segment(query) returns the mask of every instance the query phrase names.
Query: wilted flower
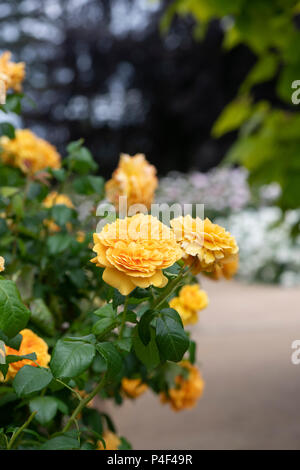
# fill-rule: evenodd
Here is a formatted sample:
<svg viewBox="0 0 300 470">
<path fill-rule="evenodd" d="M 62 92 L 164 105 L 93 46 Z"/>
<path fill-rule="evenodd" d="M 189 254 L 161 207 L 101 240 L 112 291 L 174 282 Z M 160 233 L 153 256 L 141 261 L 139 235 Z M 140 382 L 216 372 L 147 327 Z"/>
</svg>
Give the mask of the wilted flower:
<svg viewBox="0 0 300 470">
<path fill-rule="evenodd" d="M 128 206 L 135 204 L 143 204 L 149 209 L 154 197 L 154 193 L 158 183 L 156 175 L 156 170 L 154 166 L 149 164 L 143 154 L 138 154 L 132 157 L 126 154 L 121 154 L 118 168 L 114 172 L 111 179 L 106 184 L 106 193 L 107 199 L 113 203 L 118 209 L 119 205 L 119 196 L 126 196 Z"/>
<path fill-rule="evenodd" d="M 14 139 L 10 139 L 6 136 L 0 137 L 0 144 L 2 152 L 0 156 L 5 164 L 19 168 L 26 174 L 30 174 L 31 175 L 48 167 L 55 169 L 61 168 L 61 158 L 55 147 L 43 139 L 37 137 L 34 133 L 27 129 L 22 130 L 16 130 L 15 137 Z"/>
<path fill-rule="evenodd" d="M 7 375 L 5 380 L 13 379 L 19 370 L 25 365 L 31 365 L 37 367 L 37 365 L 43 367 L 47 367 L 49 362 L 51 358 L 48 352 L 48 346 L 45 341 L 29 329 L 25 329 L 19 332 L 22 336 L 21 344 L 19 350 L 16 350 L 5 345 L 6 355 L 17 355 L 15 356 L 26 355 L 31 353 L 35 353 L 37 358 L 34 363 L 32 360 L 26 359 L 16 362 L 10 363 Z"/>
<path fill-rule="evenodd" d="M 178 411 L 188 408 L 193 408 L 196 404 L 198 399 L 202 396 L 205 384 L 199 371 L 197 368 L 187 361 L 183 361 L 179 364 L 183 367 L 188 370 L 188 376 L 189 377 L 185 378 L 181 375 L 177 376 L 175 382 L 175 388 L 169 389 L 167 393 L 161 393 L 161 402 L 170 404 L 173 410 Z"/>
<path fill-rule="evenodd" d="M 25 66 L 24 62 L 15 63 L 11 61 L 11 54 L 8 50 L 0 56 L 0 81 L 4 82 L 5 91 L 12 89 L 17 92 L 20 92 L 22 87 L 21 86 L 25 76 Z"/>
<path fill-rule="evenodd" d="M 118 450 L 119 447 L 121 443 L 121 441 L 119 437 L 111 431 L 105 431 L 103 434 L 103 438 L 105 442 L 106 446 L 105 449 L 103 443 L 100 441 L 98 441 L 98 450 Z"/>
<path fill-rule="evenodd" d="M 103 280 L 108 284 L 118 289 L 123 295 L 127 295 L 137 287 L 146 288 L 152 285 L 159 287 L 163 287 L 167 284 L 168 280 L 163 274 L 162 270 L 172 265 L 182 256 L 182 252 L 177 243 L 173 232 L 156 218 L 150 215 L 139 214 L 123 219 L 118 219 L 113 223 L 105 225 L 101 232 L 94 234 L 94 251 L 98 254 L 91 261 L 100 267 L 105 268 L 103 275 Z"/>
<path fill-rule="evenodd" d="M 184 325 L 195 324 L 198 320 L 198 316 L 197 312 L 207 307 L 209 301 L 206 292 L 199 287 L 197 283 L 196 285 L 187 285 L 182 288 L 179 293 L 179 297 L 174 297 L 170 302 L 170 307 L 176 310 L 179 314 L 181 318 Z"/>
<path fill-rule="evenodd" d="M 139 378 L 135 379 L 131 379 L 124 377 L 123 376 L 121 386 L 122 384 L 122 389 L 125 393 L 125 394 L 131 398 L 136 398 L 143 394 L 147 389 L 148 388 L 147 384 L 143 383 L 141 379 Z"/>
<path fill-rule="evenodd" d="M 192 219 L 190 215 L 186 216 L 173 219 L 170 223 L 175 232 L 176 238 L 184 252 L 183 259 L 187 265 L 192 266 L 193 273 L 196 274 L 202 271 L 213 271 L 216 265 L 233 260 L 239 251 L 234 237 L 222 227 L 213 223 L 207 218 L 203 221 L 198 218 Z"/>
</svg>

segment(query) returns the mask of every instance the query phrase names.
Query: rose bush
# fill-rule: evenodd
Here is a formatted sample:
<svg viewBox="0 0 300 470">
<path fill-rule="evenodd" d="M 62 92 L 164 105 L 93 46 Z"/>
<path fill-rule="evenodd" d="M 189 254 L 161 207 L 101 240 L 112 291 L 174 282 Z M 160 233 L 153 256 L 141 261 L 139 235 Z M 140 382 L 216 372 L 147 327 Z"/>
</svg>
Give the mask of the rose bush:
<svg viewBox="0 0 300 470">
<path fill-rule="evenodd" d="M 172 220 L 170 228 L 151 215 L 138 214 L 106 223 L 100 231 L 96 231 L 96 208 L 105 195 L 104 179 L 95 174 L 99 167 L 81 140 L 69 144 L 63 159 L 55 148 L 29 131 L 16 131 L 10 124 L 1 123 L 0 178 L 0 392 L 0 448 L 5 449 L 127 449 L 131 446 L 117 431 L 111 419 L 103 410 L 103 400 L 114 400 L 118 404 L 151 390 L 177 411 L 194 405 L 203 392 L 204 383 L 196 364 L 196 346 L 189 332 L 184 331 L 182 312 L 188 310 L 193 322 L 208 302 L 207 296 L 198 286 L 199 280 L 192 272 L 214 272 L 236 257 L 238 249 L 233 237 L 222 228 L 208 221 L 195 225 L 193 220 L 186 229 L 181 220 Z M 145 203 L 143 188 L 147 186 L 147 206 L 151 203 L 156 183 L 155 170 L 141 157 L 122 156 L 120 166 L 112 178 L 121 184 L 121 195 L 132 197 L 136 203 L 141 190 L 141 201 Z M 23 94 L 9 93 L 1 110 L 20 113 Z M 181 300 L 177 312 L 174 299 Z M 114 191 L 120 187 L 113 182 Z M 113 187 L 108 184 L 109 196 Z"/>
</svg>

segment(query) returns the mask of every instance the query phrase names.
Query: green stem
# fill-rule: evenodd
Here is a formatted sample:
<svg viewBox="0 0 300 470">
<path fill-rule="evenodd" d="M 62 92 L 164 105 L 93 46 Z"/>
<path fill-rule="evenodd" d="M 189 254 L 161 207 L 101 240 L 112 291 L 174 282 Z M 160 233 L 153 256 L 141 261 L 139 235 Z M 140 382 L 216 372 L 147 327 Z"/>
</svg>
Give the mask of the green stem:
<svg viewBox="0 0 300 470">
<path fill-rule="evenodd" d="M 168 284 L 167 288 L 160 296 L 155 299 L 152 305 L 152 309 L 157 308 L 175 291 L 182 281 L 183 279 L 189 272 L 188 270 L 186 271 L 183 269 L 175 279 Z"/>
<path fill-rule="evenodd" d="M 122 315 L 122 320 L 119 333 L 119 339 L 121 339 L 123 335 L 123 332 L 125 327 L 126 319 L 127 310 L 128 308 L 129 298 L 127 295 L 125 301 L 124 305 L 124 309 Z"/>
<path fill-rule="evenodd" d="M 76 422 L 76 418 L 77 416 L 88 403 L 96 396 L 103 386 L 105 381 L 106 376 L 104 375 L 99 383 L 91 393 L 84 399 L 82 399 L 72 414 L 65 426 L 62 432 L 67 432 L 71 426 L 72 422 Z"/>
<path fill-rule="evenodd" d="M 78 392 L 74 389 L 61 380 L 60 379 L 56 379 L 57 383 L 58 382 L 65 387 L 71 391 L 76 397 L 79 401 L 82 401 L 82 398 Z"/>
<path fill-rule="evenodd" d="M 24 430 L 24 429 L 28 427 L 35 415 L 36 415 L 37 411 L 34 411 L 29 417 L 27 421 L 13 434 L 8 444 L 7 449 L 11 451 L 12 447 L 16 440 Z"/>
</svg>

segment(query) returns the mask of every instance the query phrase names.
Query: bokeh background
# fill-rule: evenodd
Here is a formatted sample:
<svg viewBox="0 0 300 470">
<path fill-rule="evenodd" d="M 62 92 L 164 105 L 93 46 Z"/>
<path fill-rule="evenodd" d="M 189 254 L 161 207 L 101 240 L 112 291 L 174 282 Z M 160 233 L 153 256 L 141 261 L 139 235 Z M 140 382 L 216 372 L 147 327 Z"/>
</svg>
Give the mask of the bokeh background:
<svg viewBox="0 0 300 470">
<path fill-rule="evenodd" d="M 102 175 L 108 177 L 116 166 L 120 152 L 133 154 L 143 151 L 163 175 L 170 170 L 186 171 L 192 169 L 206 170 L 218 164 L 233 140 L 233 135 L 217 141 L 211 137 L 211 128 L 224 106 L 234 98 L 236 92 L 255 60 L 254 54 L 244 44 L 227 53 L 222 49 L 223 29 L 220 20 L 211 21 L 204 41 L 197 40 L 194 29 L 195 21 L 191 16 L 176 18 L 168 30 L 162 33 L 161 22 L 169 2 L 153 0 L 15 0 L 2 1 L 0 16 L 0 48 L 12 50 L 15 58 L 25 61 L 27 65 L 26 93 L 35 100 L 37 106 L 33 110 L 29 105 L 25 114 L 24 123 L 49 140 L 63 152 L 67 142 L 82 136 L 101 166 Z"/>
<path fill-rule="evenodd" d="M 296 80 L 300 80 L 300 3 L 294 0 L 109 0 L 0 0 L 0 51 L 11 50 L 15 60 L 25 61 L 27 73 L 24 92 L 37 103 L 25 102 L 25 112 L 16 124 L 31 129 L 57 146 L 63 156 L 67 142 L 83 137 L 99 164 L 101 174 L 107 179 L 115 168 L 121 152 L 132 154 L 142 152 L 157 167 L 160 180 L 157 202 L 204 203 L 206 214 L 232 231 L 240 245 L 240 267 L 236 282 L 204 283 L 212 302 L 195 329 L 199 344 L 199 357 L 207 383 L 206 392 L 195 411 L 174 414 L 147 394 L 136 403 L 127 403 L 121 410 L 112 406 L 112 413 L 118 416 L 120 432 L 131 440 L 135 448 L 300 448 L 300 368 L 291 363 L 292 342 L 300 333 L 299 297 L 300 271 L 300 118 Z M 12 118 L 0 114 L 0 122 Z"/>
</svg>

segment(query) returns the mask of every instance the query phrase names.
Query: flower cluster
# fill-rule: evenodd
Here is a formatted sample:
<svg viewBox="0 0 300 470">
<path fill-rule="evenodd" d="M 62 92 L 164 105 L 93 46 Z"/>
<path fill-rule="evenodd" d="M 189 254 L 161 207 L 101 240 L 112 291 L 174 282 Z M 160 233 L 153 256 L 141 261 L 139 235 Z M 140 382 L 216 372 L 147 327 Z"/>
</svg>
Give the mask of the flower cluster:
<svg viewBox="0 0 300 470">
<path fill-rule="evenodd" d="M 175 388 L 170 388 L 167 393 L 161 393 L 161 399 L 162 403 L 169 403 L 173 410 L 178 411 L 185 409 L 194 407 L 198 399 L 202 396 L 204 389 L 205 384 L 200 373 L 198 369 L 187 361 L 183 361 L 181 365 L 187 373 L 187 377 L 183 375 L 178 375 L 175 380 Z"/>
<path fill-rule="evenodd" d="M 158 182 L 157 180 L 155 167 L 148 163 L 143 154 L 138 154 L 132 157 L 126 154 L 121 154 L 118 168 L 114 172 L 111 179 L 106 184 L 106 194 L 108 199 L 119 208 L 119 198 L 126 195 L 128 207 L 134 204 L 143 204 L 148 209 L 150 208 Z"/>
<path fill-rule="evenodd" d="M 171 204 L 175 203 L 194 204 L 204 204 L 206 211 L 213 214 L 222 214 L 227 212 L 238 211 L 247 206 L 251 200 L 249 187 L 247 181 L 247 171 L 242 168 L 215 168 L 206 173 L 194 172 L 188 174 L 184 174 L 176 172 L 171 172 L 167 176 L 160 179 L 159 186 L 156 195 L 156 202 Z"/>
<path fill-rule="evenodd" d="M 178 217 L 165 223 L 139 209 L 135 215 L 122 218 L 115 215 L 97 229 L 96 209 L 106 196 L 119 208 L 118 196 L 126 196 L 128 204 L 143 204 L 144 209 L 150 207 L 157 184 L 156 171 L 141 154 L 135 156 L 121 155 L 119 166 L 106 186 L 103 177 L 94 174 L 99 166 L 81 140 L 68 144 L 66 157 L 62 160 L 54 147 L 28 130 L 10 130 L 0 139 L 0 271 L 4 273 L 0 277 L 0 425 L 1 430 L 0 449 L 77 449 L 120 450 L 130 448 L 130 444 L 117 432 L 111 419 L 101 408 L 103 400 L 113 399 L 119 405 L 125 400 L 138 398 L 147 391 L 152 391 L 176 411 L 195 406 L 204 389 L 204 382 L 196 365 L 196 345 L 183 326 L 197 322 L 199 311 L 208 305 L 207 295 L 200 287 L 198 274 L 229 278 L 237 268 L 238 248 L 234 237 L 221 226 L 200 218 Z M 92 248 L 96 255 L 91 259 Z M 5 405 L 5 414 L 1 409 Z"/>
<path fill-rule="evenodd" d="M 27 129 L 16 130 L 15 134 L 15 138 L 11 139 L 6 136 L 0 137 L 0 145 L 2 149 L 1 158 L 4 163 L 5 164 L 16 167 L 26 174 L 32 175 L 40 171 L 48 168 L 59 169 L 61 165 L 61 158 L 54 146 L 53 146 L 43 139 L 37 137 L 34 133 Z"/>
<path fill-rule="evenodd" d="M 204 290 L 200 289 L 198 283 L 193 285 L 187 285 L 181 288 L 180 292 L 178 297 L 172 298 L 170 302 L 170 307 L 174 309 L 179 313 L 184 325 L 193 324 L 197 323 L 198 319 L 198 311 L 205 309 L 209 303 L 207 294 Z"/>
<path fill-rule="evenodd" d="M 4 83 L 6 91 L 11 89 L 17 92 L 20 92 L 22 88 L 22 83 L 25 77 L 25 65 L 23 62 L 15 63 L 11 61 L 11 54 L 8 50 L 0 56 L 0 80 Z"/>
<path fill-rule="evenodd" d="M 181 258 L 182 252 L 176 242 L 175 236 L 171 230 L 157 219 L 149 215 L 139 214 L 123 219 L 119 219 L 114 223 L 106 225 L 99 234 L 94 233 L 94 250 L 98 255 L 91 260 L 99 267 L 105 268 L 103 275 L 103 280 L 108 284 L 118 289 L 123 295 L 127 295 L 137 287 L 146 288 L 152 285 L 161 288 L 167 284 L 167 279 L 163 274 L 162 270 L 172 265 Z"/>
</svg>

